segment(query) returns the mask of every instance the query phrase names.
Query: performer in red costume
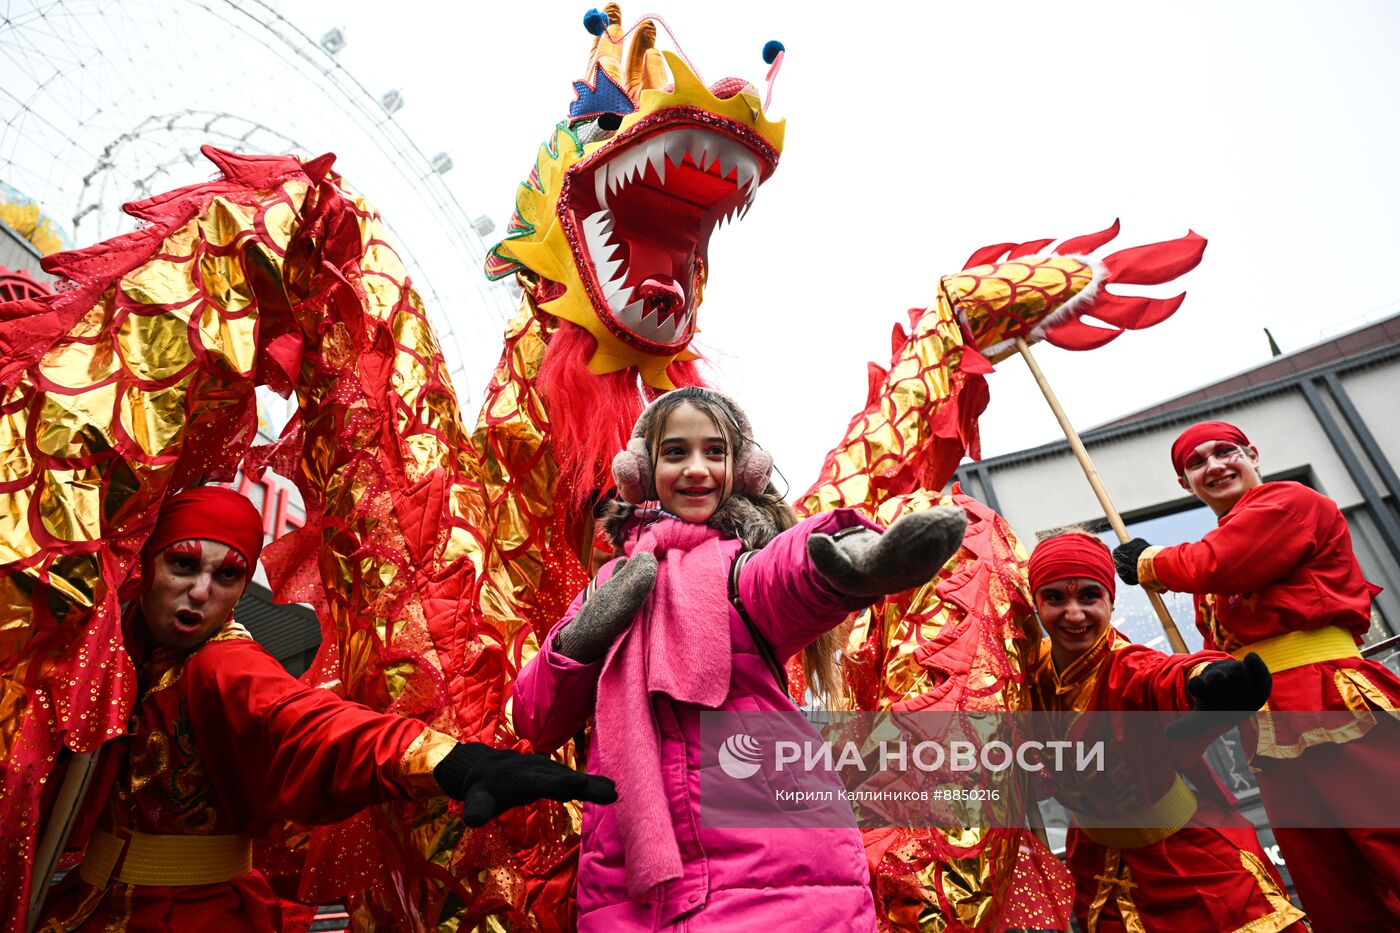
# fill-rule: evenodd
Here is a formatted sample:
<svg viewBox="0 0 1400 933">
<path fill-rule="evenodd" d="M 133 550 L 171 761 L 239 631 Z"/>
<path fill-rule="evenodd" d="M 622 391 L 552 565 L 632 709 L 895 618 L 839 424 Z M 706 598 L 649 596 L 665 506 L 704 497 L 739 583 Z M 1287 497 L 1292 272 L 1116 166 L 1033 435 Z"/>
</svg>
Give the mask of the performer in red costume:
<svg viewBox="0 0 1400 933">
<path fill-rule="evenodd" d="M 125 615 L 126 634 L 140 671 L 140 696 L 123 749 L 109 749 L 99 772 L 100 787 L 79 834 L 88 838 L 82 865 L 49 906 L 42 930 L 280 930 L 278 901 L 263 875 L 252 869 L 251 838 L 277 820 L 317 824 L 343 820 L 368 805 L 407 795 L 447 795 L 463 801 L 466 822 L 478 826 L 504 810 L 542 797 L 609 802 L 617 798 L 610 780 L 576 772 L 545 758 L 455 740 L 414 720 L 383 714 L 301 683 L 291 676 L 232 619 L 232 610 L 249 582 L 263 543 L 262 519 L 249 500 L 223 487 L 200 487 L 168 498 L 143 552 L 143 594 Z"/>
<path fill-rule="evenodd" d="M 1233 810 L 1233 801 L 1199 755 L 1211 737 L 1196 738 L 1212 710 L 1257 709 L 1269 696 L 1269 673 L 1257 656 L 1243 663 L 1217 651 L 1172 656 L 1132 643 L 1110 624 L 1115 588 L 1112 555 L 1099 539 L 1083 532 L 1069 532 L 1040 541 L 1030 558 L 1029 575 L 1037 613 L 1048 636 L 1033 673 L 1033 699 L 1038 711 L 1062 713 L 1090 710 L 1201 710 L 1173 724 L 1165 739 L 1160 728 L 1146 731 L 1141 717 L 1108 723 L 1115 731 L 1107 772 L 1060 782 L 1054 793 L 1076 817 L 1067 837 L 1067 862 L 1075 880 L 1074 910 L 1081 929 L 1089 933 L 1116 931 L 1276 931 L 1291 928 L 1305 916 L 1287 900 L 1281 881 L 1262 850 L 1253 827 Z"/>
<path fill-rule="evenodd" d="M 1400 678 L 1378 663 L 1361 658 L 1356 647 L 1370 625 L 1370 602 L 1379 589 L 1365 580 L 1353 553 L 1347 524 L 1334 502 L 1300 483 L 1261 481 L 1258 451 L 1239 428 L 1224 422 L 1204 422 L 1188 428 L 1173 444 L 1171 458 L 1181 486 L 1216 512 L 1220 525 L 1197 542 L 1162 548 L 1137 538 L 1114 549 L 1119 576 L 1144 587 L 1193 593 L 1206 646 L 1234 653 L 1258 652 L 1275 676 L 1269 708 L 1257 718 L 1253 764 L 1280 848 L 1302 901 L 1318 931 L 1400 930 L 1400 828 L 1365 828 L 1368 804 L 1376 793 L 1390 793 L 1400 775 Z M 1304 716 L 1311 711 L 1352 712 L 1344 718 Z"/>
</svg>

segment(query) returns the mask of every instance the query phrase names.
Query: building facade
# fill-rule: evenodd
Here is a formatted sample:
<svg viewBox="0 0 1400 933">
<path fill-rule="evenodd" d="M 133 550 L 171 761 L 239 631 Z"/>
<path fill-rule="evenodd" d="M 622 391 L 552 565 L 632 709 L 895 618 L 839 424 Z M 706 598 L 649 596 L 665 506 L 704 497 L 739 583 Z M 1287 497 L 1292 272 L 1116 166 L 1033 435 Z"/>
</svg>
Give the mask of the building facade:
<svg viewBox="0 0 1400 933">
<path fill-rule="evenodd" d="M 1260 450 L 1260 469 L 1264 480 L 1295 480 L 1336 500 L 1349 524 L 1355 552 L 1367 578 L 1385 589 L 1373 603 L 1371 625 L 1362 651 L 1400 672 L 1400 485 L 1394 464 L 1400 457 L 1400 316 L 1394 316 L 1300 350 L 1085 432 L 1081 438 L 1130 534 L 1161 546 L 1196 540 L 1217 524 L 1215 515 L 1179 487 L 1170 464 L 1170 444 L 1187 425 L 1204 420 L 1222 420 L 1238 425 Z M 1111 545 L 1118 543 L 1068 443 L 1058 442 L 962 465 L 955 476 L 965 492 L 1002 513 L 1029 550 L 1040 537 L 1069 525 L 1086 525 Z M 1265 848 L 1287 877 L 1237 735 L 1233 731 L 1214 745 L 1206 756 L 1227 787 L 1239 797 L 1242 812 L 1256 824 Z M 1120 587 L 1113 622 L 1135 641 L 1169 652 L 1162 625 L 1140 588 Z M 1190 651 L 1203 647 L 1189 594 L 1165 594 L 1165 601 Z M 1052 800 L 1041 805 L 1052 846 L 1063 847 L 1068 814 Z"/>
<path fill-rule="evenodd" d="M 1184 427 L 1202 420 L 1224 420 L 1238 425 L 1259 449 L 1261 473 L 1266 480 L 1288 479 L 1305 483 L 1336 501 L 1348 520 L 1358 558 L 1368 579 L 1386 588 L 1375 602 L 1367 645 L 1378 645 L 1400 632 L 1400 484 L 1394 464 L 1400 457 L 1400 316 L 1395 316 L 1287 355 L 1083 433 L 1082 440 L 1130 533 L 1161 546 L 1197 539 L 1217 523 L 1212 513 L 1178 486 L 1168 458 L 1171 443 Z M 1041 536 L 1068 525 L 1087 524 L 1116 544 L 1104 521 L 1103 512 L 1067 442 L 1058 442 L 962 465 L 955 477 L 966 493 L 990 505 L 1006 518 L 1028 548 Z M 1140 593 L 1130 588 L 1121 594 L 1115 617 L 1135 640 L 1165 649 L 1161 626 Z M 1199 648 L 1189 597 L 1168 595 L 1169 607 L 1189 647 Z"/>
</svg>

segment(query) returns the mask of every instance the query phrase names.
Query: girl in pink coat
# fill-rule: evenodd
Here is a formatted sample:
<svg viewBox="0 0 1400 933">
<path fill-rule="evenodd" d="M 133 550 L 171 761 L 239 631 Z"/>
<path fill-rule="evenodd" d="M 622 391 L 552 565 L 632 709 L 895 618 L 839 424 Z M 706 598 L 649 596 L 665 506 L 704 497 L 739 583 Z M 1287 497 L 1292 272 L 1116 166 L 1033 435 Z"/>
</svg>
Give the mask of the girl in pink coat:
<svg viewBox="0 0 1400 933">
<path fill-rule="evenodd" d="M 960 544 L 966 517 L 959 508 L 942 508 L 905 516 L 884 531 L 854 511 L 843 509 L 799 521 L 770 483 L 771 457 L 755 445 L 747 417 L 729 398 L 693 386 L 667 393 L 645 410 L 612 468 L 623 503 L 614 503 L 602 526 L 624 557 L 605 565 L 550 633 L 514 686 L 515 730 L 543 753 L 559 748 L 592 718 L 595 722 L 587 767 L 618 782 L 619 803 L 583 809 L 578 901 L 580 931 L 675 930 L 875 930 L 876 922 L 864 849 L 855 826 L 771 829 L 706 826 L 700 814 L 700 713 L 704 711 L 794 711 L 781 667 L 801 650 L 812 687 L 829 700 L 839 697 L 835 631 L 851 612 L 930 579 Z"/>
</svg>

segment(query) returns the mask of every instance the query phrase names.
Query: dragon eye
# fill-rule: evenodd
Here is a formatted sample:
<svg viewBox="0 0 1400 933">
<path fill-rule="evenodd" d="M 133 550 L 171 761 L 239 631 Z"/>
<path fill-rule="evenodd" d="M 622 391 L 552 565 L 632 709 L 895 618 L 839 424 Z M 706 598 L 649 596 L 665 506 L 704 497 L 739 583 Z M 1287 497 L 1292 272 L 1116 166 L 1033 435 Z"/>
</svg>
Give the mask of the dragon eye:
<svg viewBox="0 0 1400 933">
<path fill-rule="evenodd" d="M 612 114 L 604 114 L 596 119 L 586 119 L 573 124 L 572 128 L 581 143 L 587 144 L 608 139 L 612 136 L 621 120 L 620 115 Z M 610 127 L 606 123 L 611 118 L 616 124 Z"/>
<path fill-rule="evenodd" d="M 622 114 L 608 112 L 599 115 L 596 122 L 598 127 L 603 130 L 611 132 L 615 131 L 619 128 L 622 121 Z"/>
</svg>

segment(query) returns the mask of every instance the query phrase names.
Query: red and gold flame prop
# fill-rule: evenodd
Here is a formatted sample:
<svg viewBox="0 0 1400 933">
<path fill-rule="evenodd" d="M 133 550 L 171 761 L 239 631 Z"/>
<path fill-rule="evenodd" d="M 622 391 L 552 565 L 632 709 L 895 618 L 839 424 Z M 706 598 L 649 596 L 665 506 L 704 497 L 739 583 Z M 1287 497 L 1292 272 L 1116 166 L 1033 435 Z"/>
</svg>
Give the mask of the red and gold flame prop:
<svg viewBox="0 0 1400 933">
<path fill-rule="evenodd" d="M 977 418 L 988 402 L 989 355 L 1005 357 L 1018 339 L 1087 348 L 1166 319 L 1184 299 L 1125 298 L 1107 291 L 1108 284 L 1163 284 L 1199 263 L 1206 241 L 1196 235 L 1116 252 L 1099 263 L 1085 255 L 1107 244 L 1118 232 L 1117 222 L 1103 232 L 1067 240 L 1048 255 L 1036 255 L 1054 240 L 992 246 L 975 253 L 962 273 L 943 277 L 933 306 L 909 311 L 909 330 L 895 324 L 889 367 L 870 364 L 868 401 L 824 464 L 818 482 L 800 499 L 799 510 L 812 513 L 843 506 L 858 508 L 884 524 L 908 511 L 954 503 L 968 510 L 969 524 L 961 551 L 928 586 L 881 601 L 859 618 L 847 648 L 846 675 L 858 709 L 999 711 L 1028 709 L 1025 673 L 1040 643 L 1026 578 L 1026 553 L 1002 518 L 957 490 L 940 494 L 965 454 L 978 455 Z M 1030 832 L 999 829 L 881 830 L 866 833 L 880 917 L 886 930 L 999 930 L 1008 926 L 1062 928 L 1068 923 L 1069 891 L 1063 867 Z M 1005 807 L 1020 806 L 1022 788 L 1007 780 L 1001 788 Z M 1086 322 L 1086 318 L 1112 322 L 1112 331 Z"/>
</svg>

